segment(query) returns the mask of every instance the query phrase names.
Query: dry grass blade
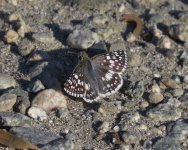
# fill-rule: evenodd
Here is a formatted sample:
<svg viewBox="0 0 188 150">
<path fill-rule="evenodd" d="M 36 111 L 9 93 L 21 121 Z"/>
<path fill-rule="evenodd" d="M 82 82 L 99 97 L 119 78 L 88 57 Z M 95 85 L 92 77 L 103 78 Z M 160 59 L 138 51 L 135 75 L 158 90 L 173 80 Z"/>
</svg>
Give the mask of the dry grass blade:
<svg viewBox="0 0 188 150">
<path fill-rule="evenodd" d="M 8 147 L 19 149 L 28 149 L 37 150 L 41 150 L 38 147 L 32 144 L 28 141 L 21 138 L 6 131 L 2 130 L 0 130 L 0 144 Z"/>
<path fill-rule="evenodd" d="M 133 14 L 127 14 L 129 15 L 125 15 L 119 20 L 122 21 L 131 22 L 135 22 L 136 23 L 136 27 L 133 32 L 133 33 L 136 37 L 140 35 L 143 29 L 144 25 L 143 21 L 137 16 Z"/>
</svg>

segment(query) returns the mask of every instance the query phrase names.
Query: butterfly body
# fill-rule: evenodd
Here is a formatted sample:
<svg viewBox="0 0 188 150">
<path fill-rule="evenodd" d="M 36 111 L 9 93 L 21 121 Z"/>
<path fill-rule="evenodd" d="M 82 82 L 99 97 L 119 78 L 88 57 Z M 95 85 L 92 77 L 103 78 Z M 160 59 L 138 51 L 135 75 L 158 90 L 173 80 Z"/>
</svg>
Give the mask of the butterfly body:
<svg viewBox="0 0 188 150">
<path fill-rule="evenodd" d="M 114 93 L 122 87 L 123 81 L 122 76 L 121 76 L 125 69 L 127 64 L 127 57 L 126 52 L 122 51 L 118 51 L 112 53 L 112 52 L 101 54 L 98 55 L 91 58 L 83 58 L 83 60 L 78 64 L 69 78 L 65 83 L 64 86 L 64 90 L 70 95 L 75 97 L 79 97 L 83 98 L 86 102 L 91 102 L 95 101 L 101 97 L 105 97 L 110 95 Z"/>
</svg>

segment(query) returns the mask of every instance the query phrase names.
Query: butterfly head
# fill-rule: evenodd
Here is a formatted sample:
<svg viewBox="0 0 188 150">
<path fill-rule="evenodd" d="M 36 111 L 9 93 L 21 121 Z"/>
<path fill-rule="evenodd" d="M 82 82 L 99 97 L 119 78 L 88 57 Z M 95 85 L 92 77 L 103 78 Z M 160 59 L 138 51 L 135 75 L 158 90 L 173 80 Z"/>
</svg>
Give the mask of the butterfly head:
<svg viewBox="0 0 188 150">
<path fill-rule="evenodd" d="M 80 61 L 86 61 L 90 60 L 90 58 L 87 53 L 86 51 L 81 51 L 79 57 Z"/>
</svg>

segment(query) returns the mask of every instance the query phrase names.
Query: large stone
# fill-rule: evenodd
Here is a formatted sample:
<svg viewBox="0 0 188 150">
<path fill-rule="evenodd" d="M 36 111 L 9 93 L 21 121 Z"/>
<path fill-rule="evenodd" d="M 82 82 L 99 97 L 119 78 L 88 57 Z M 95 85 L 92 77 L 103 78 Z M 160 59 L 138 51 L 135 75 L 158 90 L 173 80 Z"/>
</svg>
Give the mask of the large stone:
<svg viewBox="0 0 188 150">
<path fill-rule="evenodd" d="M 72 150 L 74 147 L 72 140 L 72 138 L 73 138 L 71 134 L 66 134 L 65 138 L 62 137 L 54 134 L 55 133 L 45 132 L 44 131 L 34 128 L 30 128 L 18 127 L 14 127 L 10 129 L 10 132 L 19 136 L 22 138 L 27 140 L 33 144 L 37 146 L 43 150 Z"/>
<path fill-rule="evenodd" d="M 10 127 L 15 126 L 23 126 L 27 127 L 25 126 L 29 126 L 31 125 L 31 121 L 30 118 L 24 115 L 19 113 L 9 112 L 0 112 L 0 125 L 3 126 L 12 126 Z"/>
<path fill-rule="evenodd" d="M 6 74 L 4 74 L 0 73 L 0 90 L 9 89 L 7 88 L 15 87 L 16 86 L 16 82 L 14 78 Z"/>
<path fill-rule="evenodd" d="M 178 107 L 180 104 L 181 103 L 177 100 L 169 99 L 169 102 L 164 104 L 160 104 L 157 106 L 151 109 L 147 112 L 147 116 L 155 120 L 162 121 L 174 121 L 180 118 L 181 116 L 181 111 Z M 170 102 L 173 101 L 175 102 Z"/>
<path fill-rule="evenodd" d="M 53 109 L 58 108 L 66 108 L 67 106 L 66 99 L 64 95 L 60 92 L 53 89 L 49 89 L 45 90 L 37 94 L 37 96 L 33 99 L 32 106 L 35 106 L 41 108 L 47 112 L 49 112 Z"/>
<path fill-rule="evenodd" d="M 0 110 L 1 112 L 5 112 L 11 110 L 16 102 L 17 96 L 15 94 L 5 93 L 4 94 L 0 96 Z"/>
</svg>

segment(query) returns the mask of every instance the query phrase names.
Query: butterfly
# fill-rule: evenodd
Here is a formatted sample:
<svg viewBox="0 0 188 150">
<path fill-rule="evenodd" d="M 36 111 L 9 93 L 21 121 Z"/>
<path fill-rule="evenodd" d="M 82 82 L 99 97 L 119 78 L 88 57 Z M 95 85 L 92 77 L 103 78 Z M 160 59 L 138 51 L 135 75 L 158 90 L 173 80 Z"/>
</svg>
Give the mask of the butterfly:
<svg viewBox="0 0 188 150">
<path fill-rule="evenodd" d="M 125 51 L 117 51 L 113 52 L 108 52 L 101 54 L 99 54 L 91 58 L 85 56 L 75 68 L 70 76 L 66 81 L 64 84 L 64 90 L 70 95 L 74 97 L 83 98 L 86 102 L 91 103 L 98 100 L 99 99 L 113 94 L 119 90 L 122 87 L 123 83 L 122 73 L 124 72 L 127 66 L 127 55 Z"/>
</svg>

